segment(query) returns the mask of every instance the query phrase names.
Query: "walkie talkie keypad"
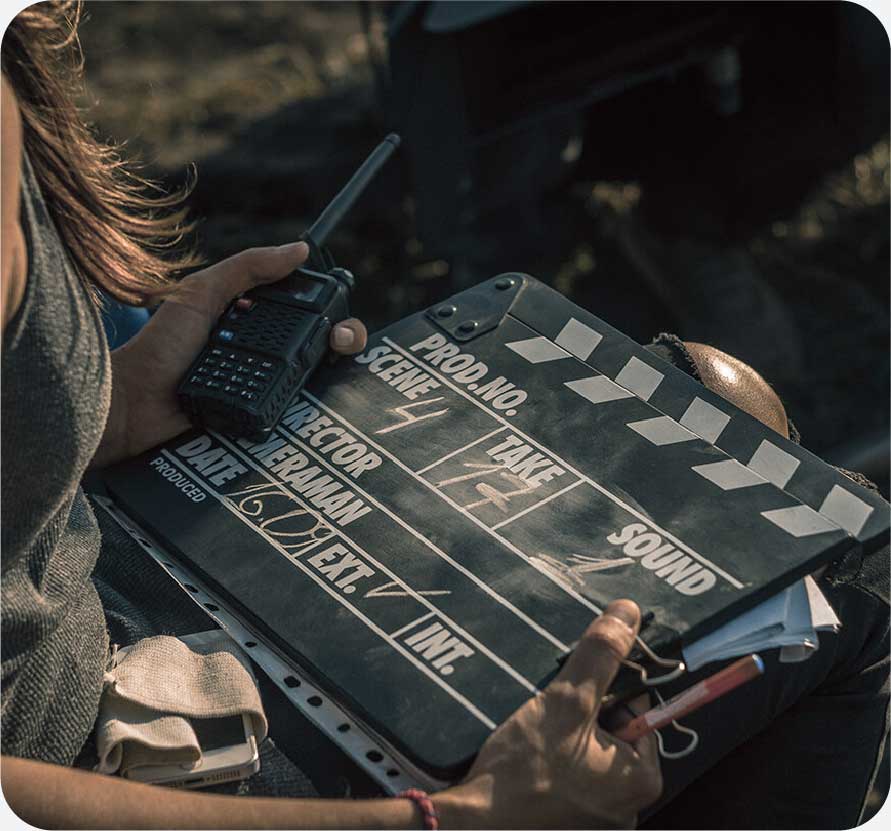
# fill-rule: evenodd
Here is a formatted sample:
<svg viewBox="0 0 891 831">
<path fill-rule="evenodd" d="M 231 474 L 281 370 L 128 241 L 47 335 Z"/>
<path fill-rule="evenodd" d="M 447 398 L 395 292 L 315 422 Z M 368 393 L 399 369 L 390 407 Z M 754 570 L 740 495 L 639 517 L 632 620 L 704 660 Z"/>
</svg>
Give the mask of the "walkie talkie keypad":
<svg viewBox="0 0 891 831">
<path fill-rule="evenodd" d="M 268 434 L 288 404 L 327 351 L 331 321 L 347 318 L 349 289 L 342 278 L 301 270 L 298 277 L 252 291 L 250 297 L 237 298 L 221 317 L 209 346 L 196 361 L 179 390 L 180 402 L 197 424 L 237 435 L 259 439 Z M 309 294 L 316 299 L 310 303 L 287 292 L 289 281 L 298 284 L 301 298 Z M 310 293 L 305 287 L 310 284 L 319 286 Z"/>
<path fill-rule="evenodd" d="M 245 352 L 235 352 L 212 349 L 195 365 L 187 383 L 195 389 L 220 391 L 225 397 L 233 397 L 237 396 L 246 401 L 259 401 L 272 384 L 274 373 L 274 362 L 260 359 Z M 254 369 L 258 366 L 264 366 L 263 372 Z"/>
</svg>

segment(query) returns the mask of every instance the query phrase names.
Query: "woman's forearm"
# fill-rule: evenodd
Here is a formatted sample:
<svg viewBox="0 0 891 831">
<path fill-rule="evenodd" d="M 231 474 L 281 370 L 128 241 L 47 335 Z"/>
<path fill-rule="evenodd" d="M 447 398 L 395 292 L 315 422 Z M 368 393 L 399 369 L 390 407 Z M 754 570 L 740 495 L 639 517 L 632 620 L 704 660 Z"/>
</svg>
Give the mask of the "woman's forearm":
<svg viewBox="0 0 891 831">
<path fill-rule="evenodd" d="M 17 815 L 32 825 L 43 828 L 186 828 L 247 829 L 280 828 L 298 829 L 421 828 L 419 811 L 411 801 L 402 799 L 342 800 L 257 798 L 208 794 L 157 787 L 50 764 L 3 756 L 2 765 L 2 789 L 7 802 Z"/>
</svg>

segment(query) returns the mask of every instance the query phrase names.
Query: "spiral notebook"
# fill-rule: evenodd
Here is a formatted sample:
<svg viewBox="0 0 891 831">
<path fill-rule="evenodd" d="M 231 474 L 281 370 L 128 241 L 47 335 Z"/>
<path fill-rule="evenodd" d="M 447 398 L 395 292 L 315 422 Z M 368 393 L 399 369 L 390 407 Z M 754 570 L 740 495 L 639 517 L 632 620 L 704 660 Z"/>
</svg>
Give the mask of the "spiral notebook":
<svg viewBox="0 0 891 831">
<path fill-rule="evenodd" d="M 572 643 L 613 597 L 632 596 L 648 614 L 638 656 L 651 681 L 681 670 L 681 660 L 705 662 L 749 642 L 754 626 L 742 616 L 772 598 L 756 623 L 793 657 L 802 655 L 827 616 L 803 577 L 857 546 L 867 553 L 888 540 L 889 518 L 886 503 L 538 281 L 524 274 L 501 275 L 387 327 L 372 337 L 365 353 L 324 369 L 292 403 L 279 428 L 261 445 L 197 430 L 105 472 L 104 482 L 117 507 L 205 583 L 265 645 L 310 677 L 410 764 L 441 781 L 459 777 L 491 730 L 551 679 Z M 626 673 L 613 692 L 622 696 L 639 687 L 642 679 Z"/>
</svg>

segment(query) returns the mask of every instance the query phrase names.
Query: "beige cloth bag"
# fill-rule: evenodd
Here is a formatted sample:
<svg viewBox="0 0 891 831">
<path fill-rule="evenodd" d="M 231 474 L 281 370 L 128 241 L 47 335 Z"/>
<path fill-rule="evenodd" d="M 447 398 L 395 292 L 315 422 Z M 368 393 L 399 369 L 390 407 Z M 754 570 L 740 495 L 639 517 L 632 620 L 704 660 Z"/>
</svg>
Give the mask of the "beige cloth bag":
<svg viewBox="0 0 891 831">
<path fill-rule="evenodd" d="M 166 636 L 151 637 L 138 642 L 122 653 L 112 654 L 112 665 L 105 675 L 96 732 L 99 772 L 126 776 L 138 767 L 193 763 L 201 759 L 201 749 L 190 719 L 227 717 L 243 714 L 250 716 L 258 744 L 262 742 L 267 733 L 267 722 L 257 686 L 249 664 L 237 645 L 221 629 L 180 638 Z"/>
</svg>

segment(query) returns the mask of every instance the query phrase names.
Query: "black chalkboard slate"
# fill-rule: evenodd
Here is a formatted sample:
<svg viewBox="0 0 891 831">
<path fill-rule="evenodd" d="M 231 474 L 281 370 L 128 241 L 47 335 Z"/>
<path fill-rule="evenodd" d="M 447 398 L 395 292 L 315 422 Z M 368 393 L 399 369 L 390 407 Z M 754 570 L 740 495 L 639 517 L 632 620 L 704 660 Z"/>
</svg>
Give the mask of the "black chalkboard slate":
<svg viewBox="0 0 891 831">
<path fill-rule="evenodd" d="M 872 551 L 889 538 L 888 504 L 531 277 L 502 275 L 375 334 L 364 354 L 325 368 L 291 406 L 278 430 L 262 445 L 194 431 L 105 473 L 105 484 L 118 505 L 227 598 L 253 629 L 297 663 L 398 752 L 431 776 L 447 780 L 461 773 L 492 729 L 553 676 L 561 657 L 608 600 L 629 595 L 654 616 L 642 638 L 659 656 L 676 657 L 682 647 L 853 546 Z"/>
</svg>

